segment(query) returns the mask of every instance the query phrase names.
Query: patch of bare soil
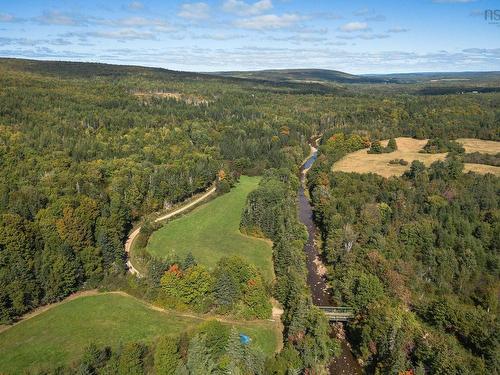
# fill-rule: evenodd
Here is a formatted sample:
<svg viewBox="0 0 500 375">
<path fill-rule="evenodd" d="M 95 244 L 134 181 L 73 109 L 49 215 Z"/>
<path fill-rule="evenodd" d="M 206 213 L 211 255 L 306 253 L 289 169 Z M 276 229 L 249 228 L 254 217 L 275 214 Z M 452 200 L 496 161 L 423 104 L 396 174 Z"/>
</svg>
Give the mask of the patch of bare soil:
<svg viewBox="0 0 500 375">
<path fill-rule="evenodd" d="M 187 104 L 196 106 L 207 105 L 209 104 L 209 101 L 205 98 L 201 96 L 191 95 L 175 92 L 135 92 L 133 95 L 145 101 L 146 103 L 153 98 L 172 99 L 177 101 L 181 101 Z"/>
</svg>

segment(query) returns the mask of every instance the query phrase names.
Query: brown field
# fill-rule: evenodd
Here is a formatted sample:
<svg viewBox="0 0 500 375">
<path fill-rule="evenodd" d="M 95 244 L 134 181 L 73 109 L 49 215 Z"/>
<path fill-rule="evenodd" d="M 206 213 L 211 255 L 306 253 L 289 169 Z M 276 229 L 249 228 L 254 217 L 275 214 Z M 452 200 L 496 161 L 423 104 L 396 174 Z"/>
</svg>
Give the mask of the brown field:
<svg viewBox="0 0 500 375">
<path fill-rule="evenodd" d="M 500 142 L 494 141 L 490 141 L 482 140 L 471 138 L 463 138 L 455 140 L 462 144 L 465 149 L 466 153 L 471 153 L 476 152 L 488 154 L 495 154 L 500 153 Z"/>
<path fill-rule="evenodd" d="M 208 105 L 209 101 L 204 98 L 199 96 L 187 95 L 181 93 L 173 92 L 135 92 L 133 95 L 144 100 L 149 100 L 152 98 L 156 98 L 173 99 L 177 101 L 182 101 L 188 104 L 197 106 L 204 105 Z"/>
<path fill-rule="evenodd" d="M 383 154 L 367 154 L 368 149 L 360 150 L 347 155 L 333 165 L 332 170 L 335 171 L 365 173 L 375 173 L 384 177 L 399 176 L 409 169 L 410 165 L 413 160 L 420 160 L 427 166 L 438 160 L 445 160 L 447 153 L 435 154 L 418 153 L 426 144 L 428 140 L 420 140 L 404 137 L 400 137 L 395 139 L 399 149 L 391 153 Z M 474 139 L 460 139 L 459 142 L 463 144 L 467 152 L 475 152 L 473 150 L 479 150 L 484 153 L 497 153 L 500 147 L 500 142 L 489 141 L 485 141 Z M 500 175 L 500 167 L 467 163 L 464 168 L 465 172 L 471 171 L 482 174 L 489 173 Z M 394 159 L 403 159 L 410 163 L 406 166 L 389 164 L 389 161 Z M 388 141 L 386 140 L 381 142 L 383 146 L 386 146 Z"/>
<path fill-rule="evenodd" d="M 500 167 L 481 164 L 465 163 L 464 166 L 464 172 L 468 172 L 470 171 L 481 174 L 485 174 L 490 173 L 500 176 Z"/>
</svg>

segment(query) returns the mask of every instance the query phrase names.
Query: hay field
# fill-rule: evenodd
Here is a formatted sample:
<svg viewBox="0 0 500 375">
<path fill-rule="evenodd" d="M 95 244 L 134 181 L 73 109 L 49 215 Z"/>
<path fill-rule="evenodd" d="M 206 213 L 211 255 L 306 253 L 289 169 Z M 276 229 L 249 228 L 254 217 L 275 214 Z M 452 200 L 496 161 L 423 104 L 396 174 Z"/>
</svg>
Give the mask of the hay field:
<svg viewBox="0 0 500 375">
<path fill-rule="evenodd" d="M 456 140 L 458 142 L 462 144 L 465 149 L 466 153 L 470 153 L 477 152 L 487 154 L 495 154 L 500 153 L 500 142 L 494 141 L 490 141 L 482 140 L 471 138 L 461 138 Z"/>
<path fill-rule="evenodd" d="M 399 149 L 391 153 L 383 154 L 367 154 L 368 149 L 359 150 L 347 155 L 333 165 L 332 170 L 334 171 L 364 173 L 375 173 L 387 178 L 393 176 L 399 176 L 409 169 L 410 165 L 413 160 L 418 160 L 423 162 L 427 167 L 436 161 L 446 159 L 446 153 L 432 154 L 418 153 L 426 144 L 428 140 L 419 140 L 411 138 L 401 137 L 395 139 Z M 472 152 L 476 151 L 486 153 L 495 153 L 500 152 L 500 142 L 477 140 L 479 139 L 459 139 L 458 141 L 463 144 L 467 152 Z M 491 166 L 479 164 L 466 163 L 464 167 L 465 172 L 471 171 L 482 174 L 489 173 L 500 175 L 500 167 Z M 410 163 L 406 166 L 389 164 L 389 161 L 394 159 L 403 159 Z M 381 142 L 383 146 L 387 145 L 388 139 Z"/>
<path fill-rule="evenodd" d="M 0 333 L 0 374 L 18 374 L 37 373 L 45 368 L 69 364 L 81 357 L 83 350 L 92 341 L 99 346 L 109 345 L 115 349 L 121 344 L 133 341 L 151 342 L 160 335 L 177 335 L 184 331 L 195 327 L 211 316 L 184 315 L 175 311 L 167 311 L 159 309 L 133 297 L 119 292 L 84 296 L 60 304 L 30 319 L 24 321 Z M 252 337 L 252 343 L 269 355 L 275 351 L 279 339 L 273 322 L 265 320 L 236 323 L 222 321 L 223 323 L 233 325 L 240 331 Z"/>
<path fill-rule="evenodd" d="M 500 167 L 481 164 L 465 163 L 464 166 L 464 172 L 468 172 L 471 171 L 480 174 L 485 174 L 489 173 L 494 174 L 498 176 L 500 176 Z"/>
<path fill-rule="evenodd" d="M 257 187 L 261 178 L 257 177 L 240 176 L 240 181 L 231 191 L 200 206 L 183 216 L 173 219 L 151 235 L 146 250 L 158 257 L 167 257 L 174 253 L 182 259 L 191 251 L 197 262 L 213 268 L 221 257 L 239 255 L 258 268 L 269 283 L 274 277 L 272 258 L 272 245 L 270 241 L 244 235 L 239 230 L 241 215 L 246 203 L 247 195 Z"/>
</svg>

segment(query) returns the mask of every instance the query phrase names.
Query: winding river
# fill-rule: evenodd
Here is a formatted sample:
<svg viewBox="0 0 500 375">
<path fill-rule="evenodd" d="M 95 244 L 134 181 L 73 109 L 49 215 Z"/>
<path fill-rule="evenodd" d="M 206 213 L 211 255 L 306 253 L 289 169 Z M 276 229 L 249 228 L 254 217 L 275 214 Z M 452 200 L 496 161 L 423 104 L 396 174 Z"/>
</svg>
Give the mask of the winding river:
<svg viewBox="0 0 500 375">
<path fill-rule="evenodd" d="M 324 267 L 314 240 L 317 229 L 313 221 L 312 208 L 309 200 L 305 193 L 305 183 L 307 172 L 313 164 L 317 157 L 317 149 L 311 145 L 311 154 L 301 167 L 300 172 L 301 183 L 298 191 L 299 219 L 306 227 L 308 232 L 308 240 L 304 247 L 307 258 L 307 265 L 308 273 L 307 282 L 311 291 L 313 303 L 318 306 L 330 306 L 333 304 L 331 291 L 328 287 L 328 285 L 324 271 Z M 336 325 L 332 325 L 331 336 L 340 338 L 342 351 L 339 357 L 331 361 L 329 368 L 331 374 L 335 374 L 358 375 L 362 373 L 361 368 L 351 352 L 348 342 L 344 337 L 342 323 L 337 323 Z"/>
</svg>

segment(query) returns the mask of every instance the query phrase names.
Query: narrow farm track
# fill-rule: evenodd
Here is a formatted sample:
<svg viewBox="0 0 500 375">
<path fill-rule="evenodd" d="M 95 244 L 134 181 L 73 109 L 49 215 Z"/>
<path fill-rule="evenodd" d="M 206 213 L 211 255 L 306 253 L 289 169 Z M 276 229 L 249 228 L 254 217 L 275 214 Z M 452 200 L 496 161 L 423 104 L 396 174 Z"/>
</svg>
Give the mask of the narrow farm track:
<svg viewBox="0 0 500 375">
<path fill-rule="evenodd" d="M 175 216 L 185 211 L 201 202 L 216 192 L 216 187 L 214 186 L 197 198 L 174 210 L 155 219 L 154 222 L 160 222 L 166 220 Z M 135 268 L 131 262 L 130 253 L 134 241 L 139 234 L 142 226 L 137 226 L 129 235 L 125 244 L 125 251 L 128 258 L 126 263 L 128 268 L 129 272 L 140 277 L 142 276 L 139 271 Z"/>
</svg>

